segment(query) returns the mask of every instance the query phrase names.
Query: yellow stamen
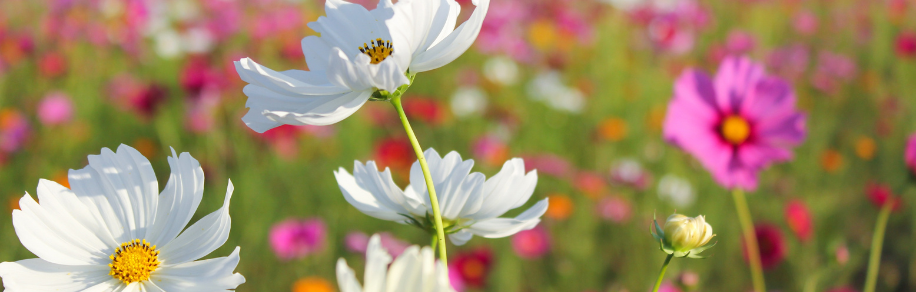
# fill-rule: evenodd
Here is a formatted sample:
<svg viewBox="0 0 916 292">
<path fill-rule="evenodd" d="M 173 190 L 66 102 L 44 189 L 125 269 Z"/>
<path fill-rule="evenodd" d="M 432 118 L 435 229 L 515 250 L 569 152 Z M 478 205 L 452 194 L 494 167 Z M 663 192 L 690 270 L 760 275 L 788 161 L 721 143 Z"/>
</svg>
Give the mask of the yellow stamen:
<svg viewBox="0 0 916 292">
<path fill-rule="evenodd" d="M 156 250 L 156 246 L 150 246 L 146 240 L 135 239 L 135 240 L 124 243 L 110 256 L 112 263 L 108 265 L 111 269 L 109 274 L 114 278 L 119 280 L 127 284 L 148 280 L 150 278 L 150 274 L 158 268 L 160 264 L 158 260 L 159 251 Z"/>
<path fill-rule="evenodd" d="M 380 37 L 374 41 L 370 42 L 371 45 L 364 43 L 364 45 L 359 48 L 360 52 L 361 52 L 369 56 L 371 60 L 370 63 L 373 64 L 377 64 L 381 62 L 394 53 L 394 51 L 390 41 L 383 41 Z"/>
<path fill-rule="evenodd" d="M 736 145 L 740 144 L 746 141 L 750 135 L 750 126 L 747 120 L 739 116 L 733 115 L 726 118 L 721 125 L 721 133 L 723 138 L 730 143 Z"/>
</svg>

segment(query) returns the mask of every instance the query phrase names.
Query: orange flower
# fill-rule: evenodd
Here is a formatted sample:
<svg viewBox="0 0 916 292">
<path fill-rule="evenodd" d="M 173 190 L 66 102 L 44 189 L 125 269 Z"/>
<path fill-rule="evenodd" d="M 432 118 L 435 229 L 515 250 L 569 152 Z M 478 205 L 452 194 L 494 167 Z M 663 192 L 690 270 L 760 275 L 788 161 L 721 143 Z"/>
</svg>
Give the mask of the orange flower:
<svg viewBox="0 0 916 292">
<path fill-rule="evenodd" d="M 554 48 L 558 40 L 558 33 L 556 28 L 551 21 L 542 19 L 531 24 L 528 30 L 528 40 L 534 47 L 542 51 L 548 51 Z"/>
<path fill-rule="evenodd" d="M 875 141 L 869 137 L 865 136 L 860 136 L 856 142 L 855 149 L 857 156 L 864 160 L 870 160 L 874 157 L 876 150 L 877 146 Z"/>
<path fill-rule="evenodd" d="M 292 286 L 292 292 L 334 292 L 333 286 L 326 280 L 320 277 L 314 276 L 298 279 Z"/>
<path fill-rule="evenodd" d="M 821 164 L 825 171 L 829 173 L 834 173 L 838 171 L 843 165 L 843 158 L 841 153 L 836 150 L 832 149 L 827 149 L 821 156 Z"/>
<path fill-rule="evenodd" d="M 146 157 L 155 157 L 157 150 L 155 143 L 151 140 L 147 138 L 141 138 L 134 140 L 133 146 L 136 150 Z"/>
<path fill-rule="evenodd" d="M 558 220 L 564 220 L 568 218 L 572 213 L 574 208 L 574 204 L 570 197 L 563 194 L 553 194 L 548 196 L 550 204 L 545 215 L 550 218 Z"/>
<path fill-rule="evenodd" d="M 625 138 L 627 134 L 627 124 L 625 120 L 615 117 L 611 117 L 613 118 L 608 118 L 601 122 L 599 126 L 599 135 L 603 138 L 610 141 L 614 142 L 619 141 Z"/>
</svg>

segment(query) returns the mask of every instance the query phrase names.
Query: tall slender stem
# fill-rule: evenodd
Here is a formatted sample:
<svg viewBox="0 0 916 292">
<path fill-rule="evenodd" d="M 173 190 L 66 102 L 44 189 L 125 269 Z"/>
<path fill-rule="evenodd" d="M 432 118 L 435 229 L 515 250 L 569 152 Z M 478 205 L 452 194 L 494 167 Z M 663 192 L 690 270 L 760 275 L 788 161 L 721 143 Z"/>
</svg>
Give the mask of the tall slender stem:
<svg viewBox="0 0 916 292">
<path fill-rule="evenodd" d="M 437 247 L 438 240 L 438 236 L 434 234 L 433 236 L 432 234 L 431 244 L 431 248 L 435 251 Z"/>
<path fill-rule="evenodd" d="M 421 148 L 410 125 L 402 106 L 400 95 L 392 97 L 391 102 L 395 107 L 417 157 L 424 176 L 434 217 L 434 223 L 436 231 L 436 238 L 438 242 L 439 256 L 441 261 L 447 265 L 445 236 L 440 209 L 432 178 L 425 157 Z"/>
<path fill-rule="evenodd" d="M 746 199 L 743 191 L 739 188 L 735 188 L 732 192 L 740 223 L 742 227 L 743 234 L 749 260 L 754 291 L 759 292 L 766 292 L 765 285 L 760 256 L 757 237 L 753 225 Z"/>
<path fill-rule="evenodd" d="M 673 257 L 673 254 L 668 254 L 660 271 L 659 274 L 658 278 L 654 287 L 653 292 L 657 292 L 658 291 L 663 280 L 664 275 L 670 262 Z"/>
<path fill-rule="evenodd" d="M 863 292 L 874 292 L 875 290 L 880 263 L 880 257 L 882 250 L 884 237 L 887 223 L 894 203 L 894 199 L 888 199 L 879 213 L 872 240 L 866 281 Z"/>
</svg>

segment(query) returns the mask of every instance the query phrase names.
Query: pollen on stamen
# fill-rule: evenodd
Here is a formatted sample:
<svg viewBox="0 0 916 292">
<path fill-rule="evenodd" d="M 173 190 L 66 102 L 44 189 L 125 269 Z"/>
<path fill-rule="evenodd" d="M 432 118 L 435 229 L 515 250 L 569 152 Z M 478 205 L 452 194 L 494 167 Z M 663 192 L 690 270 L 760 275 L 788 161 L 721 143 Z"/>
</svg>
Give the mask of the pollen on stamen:
<svg viewBox="0 0 916 292">
<path fill-rule="evenodd" d="M 135 239 L 121 244 L 109 258 L 113 261 L 109 266 L 111 269 L 109 274 L 114 278 L 119 280 L 126 284 L 148 280 L 152 272 L 156 270 L 160 264 L 158 258 L 159 252 L 154 244 L 152 247 L 146 240 Z"/>
<path fill-rule="evenodd" d="M 377 64 L 381 62 L 394 53 L 394 51 L 390 41 L 384 41 L 380 38 L 375 39 L 377 40 L 372 41 L 368 44 L 364 43 L 363 46 L 359 47 L 360 52 L 369 56 L 371 64 Z"/>
</svg>

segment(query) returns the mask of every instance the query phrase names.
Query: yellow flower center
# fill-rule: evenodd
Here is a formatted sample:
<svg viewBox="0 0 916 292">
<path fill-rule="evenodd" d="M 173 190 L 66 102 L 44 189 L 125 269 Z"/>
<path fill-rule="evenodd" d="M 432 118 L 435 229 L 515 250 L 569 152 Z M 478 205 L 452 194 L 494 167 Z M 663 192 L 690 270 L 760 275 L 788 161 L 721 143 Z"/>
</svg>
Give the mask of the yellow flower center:
<svg viewBox="0 0 916 292">
<path fill-rule="evenodd" d="M 369 56 L 371 59 L 370 64 L 377 64 L 381 62 L 394 53 L 394 51 L 390 41 L 384 41 L 380 38 L 379 38 L 369 44 L 364 43 L 364 45 L 359 48 L 360 52 L 361 52 Z"/>
<path fill-rule="evenodd" d="M 124 243 L 110 256 L 112 263 L 108 265 L 111 268 L 110 275 L 126 284 L 147 280 L 150 278 L 150 274 L 158 268 L 160 264 L 158 260 L 159 251 L 156 250 L 156 246 L 150 246 L 148 242 L 144 240 L 137 239 Z"/>
<path fill-rule="evenodd" d="M 721 134 L 725 140 L 735 145 L 740 144 L 747 140 L 750 134 L 750 126 L 747 120 L 739 116 L 732 115 L 726 118 L 721 125 Z"/>
</svg>

